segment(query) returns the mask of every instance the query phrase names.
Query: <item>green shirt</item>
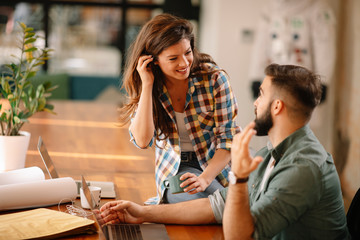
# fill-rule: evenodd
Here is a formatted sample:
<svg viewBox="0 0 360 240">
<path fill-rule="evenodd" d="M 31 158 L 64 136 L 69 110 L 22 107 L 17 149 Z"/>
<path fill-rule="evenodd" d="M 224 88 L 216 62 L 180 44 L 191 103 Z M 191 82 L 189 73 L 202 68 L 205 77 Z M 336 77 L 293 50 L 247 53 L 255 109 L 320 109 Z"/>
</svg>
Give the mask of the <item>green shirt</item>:
<svg viewBox="0 0 360 240">
<path fill-rule="evenodd" d="M 327 153 L 307 125 L 289 136 L 274 149 L 263 148 L 256 154 L 261 156 L 265 159 L 250 176 L 248 184 L 250 209 L 255 223 L 255 239 L 337 239 L 349 239 L 339 178 L 331 155 Z M 277 161 L 265 184 L 263 191 L 260 191 L 260 185 L 271 155 Z M 220 193 L 223 197 L 228 189 Z"/>
</svg>

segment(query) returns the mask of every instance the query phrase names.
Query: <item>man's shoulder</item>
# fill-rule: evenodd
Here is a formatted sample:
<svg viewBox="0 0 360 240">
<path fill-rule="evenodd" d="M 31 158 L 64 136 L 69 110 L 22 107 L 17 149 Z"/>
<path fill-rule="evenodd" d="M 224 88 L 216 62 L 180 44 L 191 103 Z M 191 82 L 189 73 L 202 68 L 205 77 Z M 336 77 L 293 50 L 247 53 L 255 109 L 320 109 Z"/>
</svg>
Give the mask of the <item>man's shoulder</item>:
<svg viewBox="0 0 360 240">
<path fill-rule="evenodd" d="M 325 149 L 308 126 L 304 126 L 303 128 L 298 131 L 286 140 L 282 148 L 277 152 L 281 157 L 283 162 L 302 164 L 314 164 L 319 167 L 327 162 L 333 162 L 331 156 Z"/>
</svg>

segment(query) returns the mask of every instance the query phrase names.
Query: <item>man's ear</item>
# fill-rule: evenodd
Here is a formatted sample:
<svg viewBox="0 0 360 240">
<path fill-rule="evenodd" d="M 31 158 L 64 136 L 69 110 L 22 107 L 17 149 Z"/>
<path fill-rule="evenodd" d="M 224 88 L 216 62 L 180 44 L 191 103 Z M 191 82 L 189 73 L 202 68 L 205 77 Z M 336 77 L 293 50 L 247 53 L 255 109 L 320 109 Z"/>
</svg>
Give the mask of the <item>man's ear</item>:
<svg viewBox="0 0 360 240">
<path fill-rule="evenodd" d="M 272 107 L 274 115 L 278 115 L 283 110 L 285 106 L 283 101 L 279 99 L 275 99 L 273 102 Z"/>
</svg>

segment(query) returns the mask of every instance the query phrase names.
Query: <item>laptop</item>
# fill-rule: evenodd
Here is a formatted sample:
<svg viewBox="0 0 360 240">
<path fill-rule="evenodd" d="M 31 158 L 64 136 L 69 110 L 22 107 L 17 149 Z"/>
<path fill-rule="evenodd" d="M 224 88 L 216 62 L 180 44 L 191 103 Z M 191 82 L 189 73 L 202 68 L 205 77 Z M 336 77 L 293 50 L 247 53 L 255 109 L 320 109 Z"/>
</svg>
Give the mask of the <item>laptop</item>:
<svg viewBox="0 0 360 240">
<path fill-rule="evenodd" d="M 49 155 L 45 145 L 40 135 L 39 138 L 37 147 L 46 168 L 50 178 L 59 178 L 59 176 L 57 172 L 54 164 L 50 156 Z M 91 181 L 87 183 L 92 186 L 96 186 L 101 188 L 101 197 L 104 198 L 116 198 L 116 196 L 115 187 L 113 182 Z M 81 180 L 75 180 L 75 181 L 77 185 L 77 197 L 80 197 L 80 188 L 82 183 Z"/>
<path fill-rule="evenodd" d="M 99 210 L 94 208 L 96 205 L 95 201 L 90 191 L 87 183 L 84 177 L 82 175 L 82 184 L 85 197 L 89 204 L 90 208 L 93 213 L 97 226 L 100 231 L 100 234 L 104 236 L 108 240 L 114 240 L 118 239 L 125 240 L 168 240 L 169 238 L 164 224 L 108 224 L 104 225 L 104 221 L 102 219 L 100 215 Z"/>
</svg>

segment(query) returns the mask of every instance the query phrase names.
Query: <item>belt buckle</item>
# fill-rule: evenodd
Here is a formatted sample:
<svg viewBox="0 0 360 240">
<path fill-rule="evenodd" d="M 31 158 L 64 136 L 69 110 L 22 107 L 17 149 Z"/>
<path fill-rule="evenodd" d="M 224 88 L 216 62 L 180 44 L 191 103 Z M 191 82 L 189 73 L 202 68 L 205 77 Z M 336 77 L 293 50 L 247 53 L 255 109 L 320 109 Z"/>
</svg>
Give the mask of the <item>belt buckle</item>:
<svg viewBox="0 0 360 240">
<path fill-rule="evenodd" d="M 190 154 L 187 152 L 182 152 L 180 158 L 181 158 L 181 162 L 190 162 L 191 158 Z"/>
</svg>

